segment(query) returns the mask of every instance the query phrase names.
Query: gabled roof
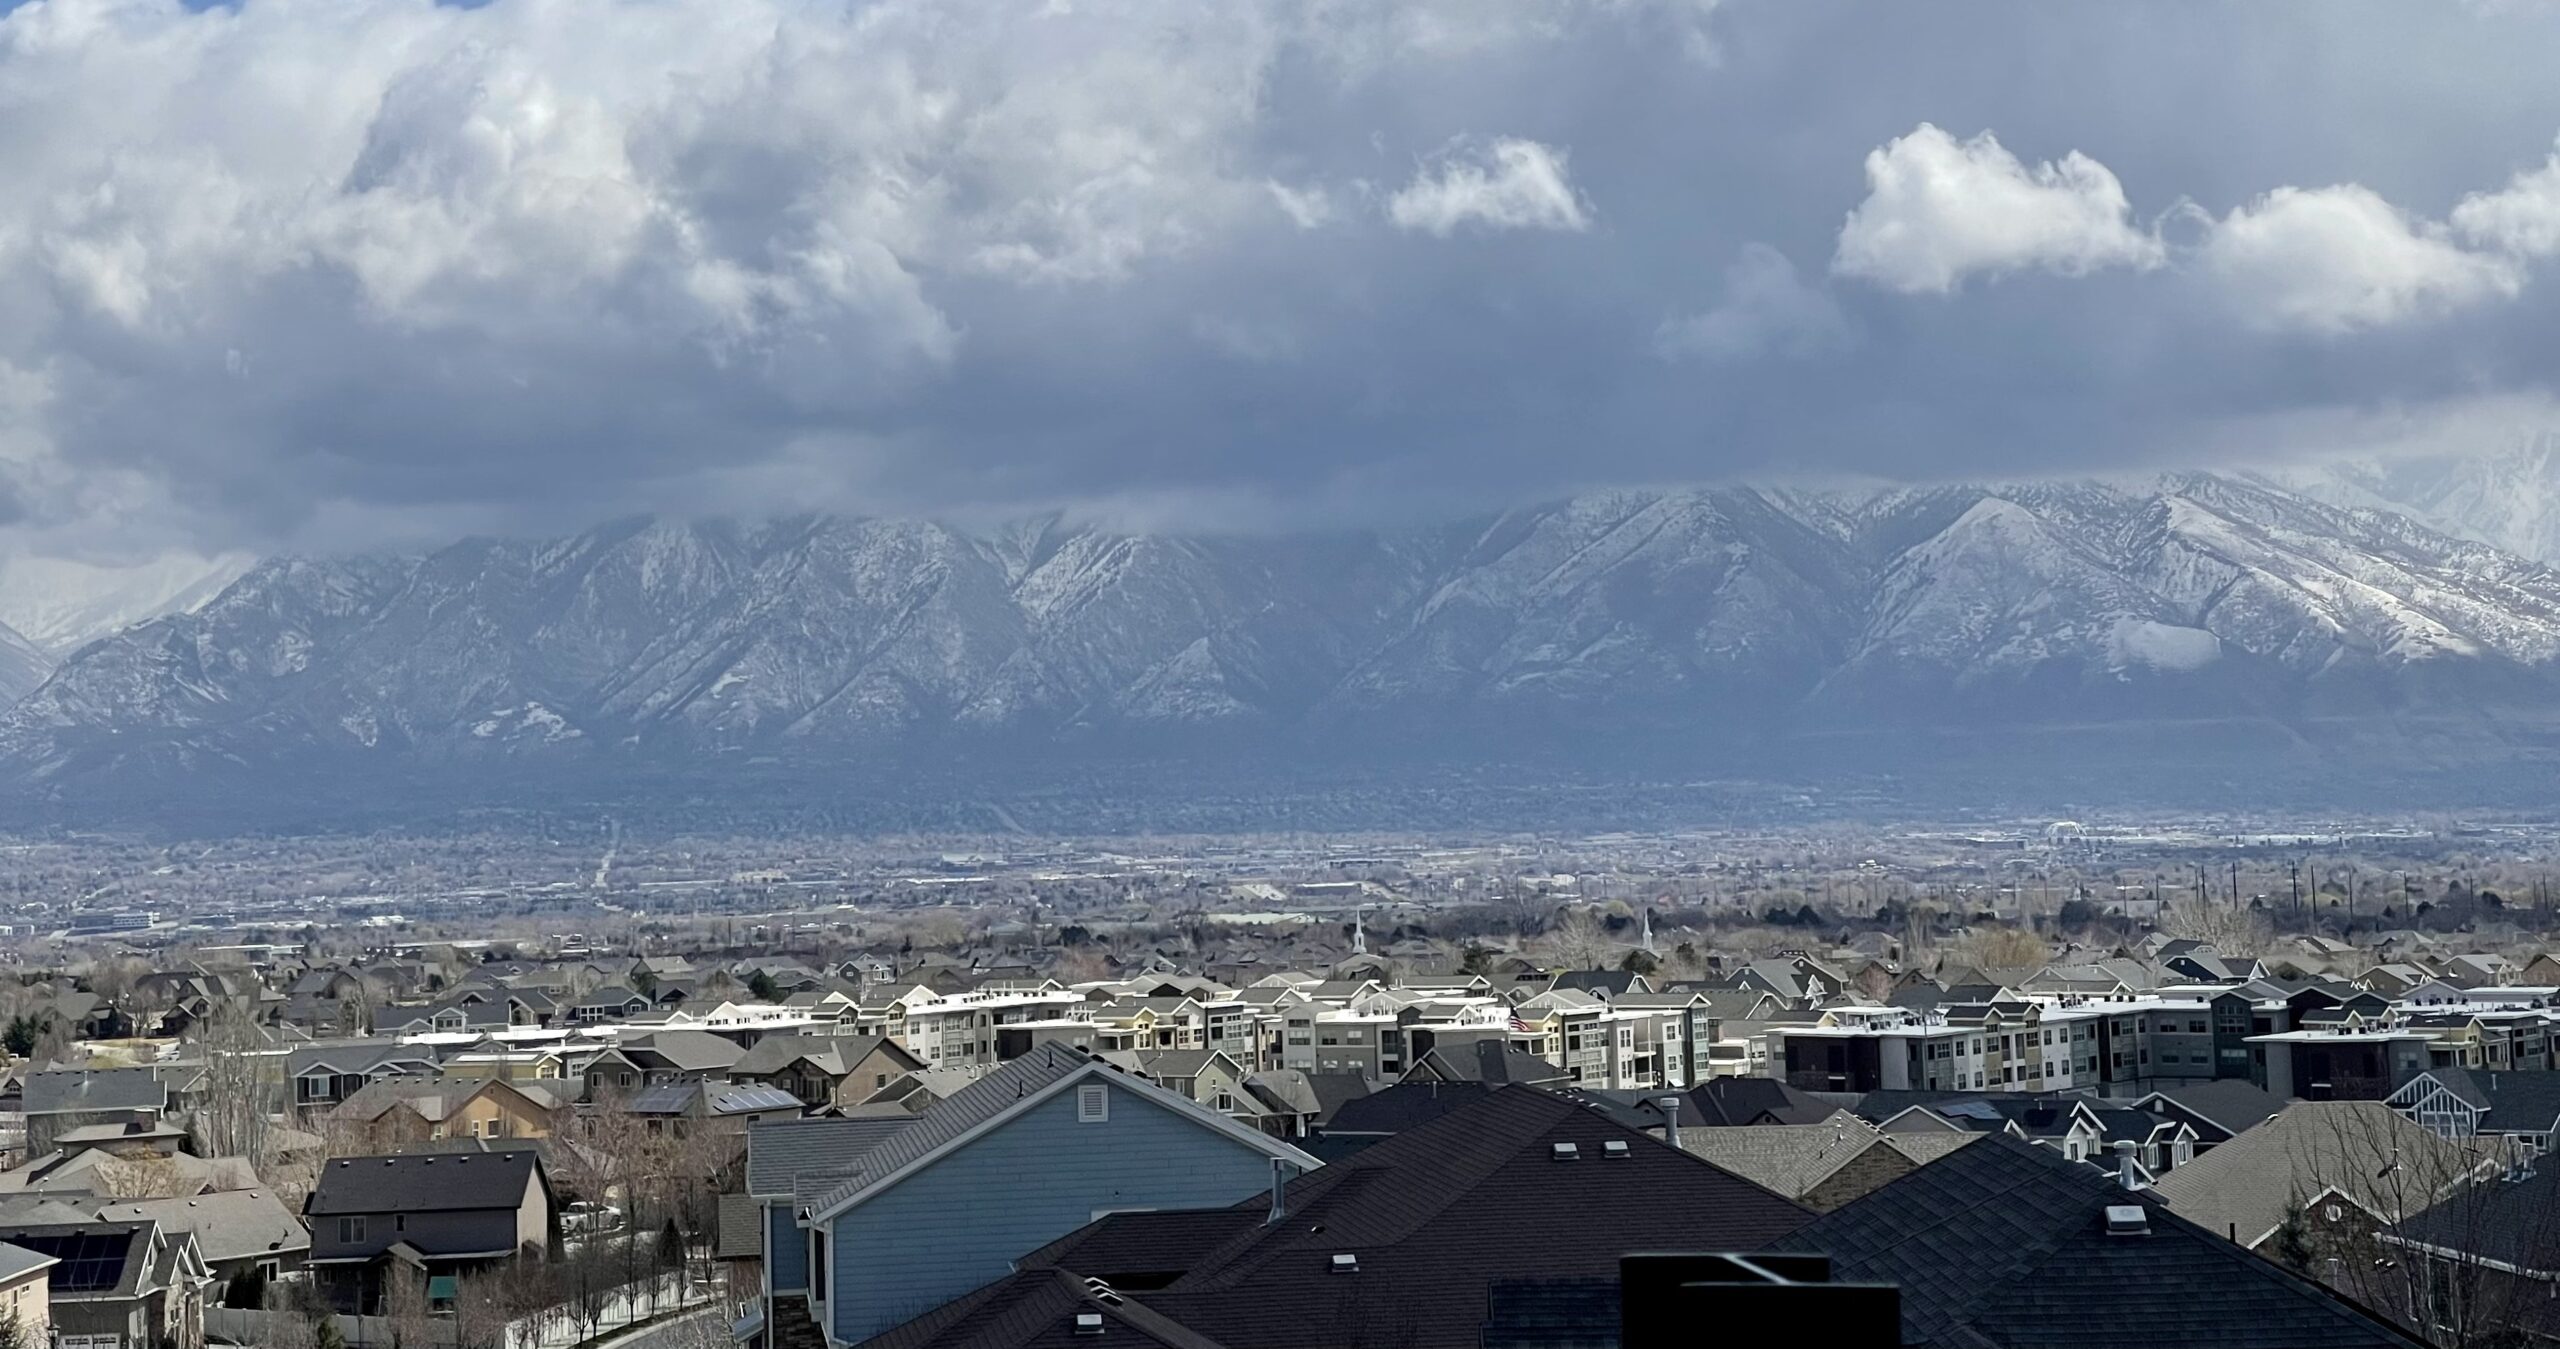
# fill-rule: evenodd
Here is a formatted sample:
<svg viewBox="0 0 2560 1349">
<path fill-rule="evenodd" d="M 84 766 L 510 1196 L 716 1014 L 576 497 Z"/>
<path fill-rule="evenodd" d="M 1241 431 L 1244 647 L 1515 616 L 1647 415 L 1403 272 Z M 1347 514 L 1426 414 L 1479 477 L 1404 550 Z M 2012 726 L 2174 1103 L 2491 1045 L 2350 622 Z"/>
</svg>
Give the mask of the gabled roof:
<svg viewBox="0 0 2560 1349">
<path fill-rule="evenodd" d="M 2483 1112 L 2477 1121 L 2478 1131 L 2486 1133 L 2549 1133 L 2560 1120 L 2560 1072 L 2534 1070 L 2497 1072 L 2443 1067 L 2424 1074 L 2444 1084 L 2451 1091 Z"/>
<path fill-rule="evenodd" d="M 108 1203 L 98 1211 L 101 1221 L 123 1223 L 154 1222 L 167 1232 L 194 1233 L 206 1261 L 215 1262 L 293 1254 L 309 1250 L 309 1232 L 274 1193 L 263 1188 L 187 1197 Z"/>
<path fill-rule="evenodd" d="M 2156 1105 L 2168 1107 L 2154 1112 L 2181 1114 L 2195 1123 L 2207 1143 L 2216 1143 L 2260 1125 L 2284 1109 L 2285 1099 L 2242 1079 L 2227 1078 L 2161 1088 L 2135 1102 L 2136 1108 L 2150 1110 Z"/>
<path fill-rule="evenodd" d="M 2289 1272 L 2168 1211 L 2153 1194 L 2124 1191 L 2103 1173 L 2017 1139 L 1990 1135 L 1910 1173 L 1776 1241 L 1777 1250 L 1827 1254 L 1837 1283 L 1892 1283 L 1900 1288 L 1904 1344 L 1963 1349 L 2082 1349 L 2417 1349 L 2417 1342 Z M 2146 1232 L 2115 1236 L 2108 1231 L 2110 1208 L 2140 1208 Z"/>
<path fill-rule="evenodd" d="M 812 1206 L 818 1217 L 831 1215 L 892 1184 L 906 1171 L 998 1124 L 1070 1085 L 1100 1077 L 1129 1096 L 1193 1118 L 1198 1123 L 1266 1154 L 1312 1168 L 1318 1162 L 1303 1151 L 1170 1091 L 1131 1076 L 1079 1050 L 1049 1042 L 1001 1066 L 925 1110 L 911 1127 L 895 1134 L 861 1159 L 858 1168 Z"/>
<path fill-rule="evenodd" d="M 820 1074 L 839 1077 L 849 1070 L 848 1050 L 866 1048 L 881 1041 L 875 1038 L 808 1035 L 767 1035 L 729 1065 L 729 1072 L 741 1076 L 763 1076 L 781 1072 L 804 1060 Z"/>
<path fill-rule="evenodd" d="M 92 1221 L 77 1223 L 21 1223 L 0 1225 L 0 1241 L 61 1262 L 48 1272 L 48 1295 L 53 1301 L 129 1299 L 155 1286 L 153 1262 L 165 1242 L 162 1232 L 150 1221 L 114 1223 Z"/>
<path fill-rule="evenodd" d="M 1844 1110 L 1820 1124 L 1691 1129 L 1681 1134 L 1681 1148 L 1783 1196 L 1798 1200 L 1872 1147 L 1891 1147 L 1886 1138 L 1871 1125 Z"/>
<path fill-rule="evenodd" d="M 1491 1284 L 1508 1277 L 1614 1275 L 1621 1254 L 1640 1249 L 1753 1250 L 1805 1223 L 1810 1215 L 1788 1201 L 1560 1096 L 1531 1087 L 1494 1088 L 1477 1104 L 1289 1182 L 1283 1221 L 1265 1222 L 1270 1201 L 1262 1195 L 1233 1207 L 1233 1234 L 1210 1245 L 1219 1224 L 1196 1214 L 1127 1214 L 1108 1217 L 1019 1260 L 1022 1268 L 1054 1267 L 1107 1281 L 1145 1272 L 1109 1267 L 1133 1261 L 1160 1265 L 1179 1239 L 1201 1241 L 1180 1277 L 1134 1299 L 1235 1349 L 1371 1344 L 1430 1349 L 1475 1349 Z M 1353 1256 L 1357 1272 L 1334 1273 L 1336 1255 Z M 1573 1144 L 1572 1160 L 1558 1160 L 1557 1144 Z"/>
<path fill-rule="evenodd" d="M 2480 1165 L 2480 1156 L 2468 1147 L 2444 1140 L 2378 1102 L 2295 1102 L 2267 1122 L 2211 1149 L 2159 1179 L 2159 1196 L 2182 1215 L 2214 1231 L 2235 1233 L 2242 1246 L 2253 1246 L 2282 1223 L 2288 1207 L 2304 1204 L 2325 1193 L 2339 1194 L 2387 1222 L 2416 1212 Z"/>
<path fill-rule="evenodd" d="M 424 1153 L 332 1159 L 326 1163 L 304 1209 L 311 1216 L 392 1212 L 422 1213 L 518 1208 L 525 1194 L 528 1179 L 542 1172 L 536 1152 L 524 1149 L 483 1153 Z"/>
</svg>

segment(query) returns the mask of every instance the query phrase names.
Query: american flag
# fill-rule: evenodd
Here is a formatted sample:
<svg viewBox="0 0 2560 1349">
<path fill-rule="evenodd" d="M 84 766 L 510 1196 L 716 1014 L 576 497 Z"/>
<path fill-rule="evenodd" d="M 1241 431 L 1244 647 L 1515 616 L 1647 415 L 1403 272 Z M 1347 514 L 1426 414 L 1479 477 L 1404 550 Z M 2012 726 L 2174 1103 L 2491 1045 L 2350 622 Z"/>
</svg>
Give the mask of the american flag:
<svg viewBox="0 0 2560 1349">
<path fill-rule="evenodd" d="M 1514 1011 L 1509 1015 L 1509 1029 L 1514 1033 L 1526 1034 L 1535 1033 L 1537 1028 Z"/>
</svg>

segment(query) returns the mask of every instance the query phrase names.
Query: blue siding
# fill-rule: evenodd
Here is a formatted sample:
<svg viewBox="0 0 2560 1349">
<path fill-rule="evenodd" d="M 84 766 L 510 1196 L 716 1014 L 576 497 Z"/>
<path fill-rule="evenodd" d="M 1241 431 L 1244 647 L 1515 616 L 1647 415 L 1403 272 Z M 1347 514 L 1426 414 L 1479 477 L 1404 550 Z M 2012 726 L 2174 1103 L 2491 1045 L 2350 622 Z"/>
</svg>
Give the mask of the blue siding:
<svg viewBox="0 0 2560 1349">
<path fill-rule="evenodd" d="M 833 1220 L 831 1310 L 838 1340 L 858 1342 L 1009 1272 L 1013 1260 L 1089 1222 L 1097 1209 L 1209 1207 L 1233 1203 L 1269 1186 L 1268 1156 L 1199 1122 L 1137 1098 L 1133 1090 L 1114 1084 L 1107 1121 L 1079 1124 L 1073 1087 Z"/>
<path fill-rule="evenodd" d="M 767 1207 L 765 1255 L 772 1288 L 776 1293 L 795 1293 L 805 1291 L 807 1274 L 807 1233 L 796 1224 L 790 1204 Z"/>
</svg>

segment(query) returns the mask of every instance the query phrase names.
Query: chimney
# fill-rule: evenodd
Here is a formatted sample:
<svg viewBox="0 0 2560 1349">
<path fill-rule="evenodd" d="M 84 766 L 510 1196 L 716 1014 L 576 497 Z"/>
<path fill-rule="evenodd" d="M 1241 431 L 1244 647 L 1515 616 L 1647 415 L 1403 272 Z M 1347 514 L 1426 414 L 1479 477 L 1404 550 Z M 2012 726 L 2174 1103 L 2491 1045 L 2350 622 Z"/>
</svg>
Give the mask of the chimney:
<svg viewBox="0 0 2560 1349">
<path fill-rule="evenodd" d="M 2128 1192 L 2137 1191 L 2141 1188 L 2135 1160 L 2136 1144 L 2128 1139 L 2113 1144 L 2118 1156 L 2117 1180 L 2120 1188 Z"/>
<path fill-rule="evenodd" d="M 1659 1098 L 1659 1103 L 1665 1113 L 1665 1140 L 1672 1148 L 1679 1148 L 1681 1144 L 1679 1121 L 1682 1098 L 1676 1094 Z"/>
<path fill-rule="evenodd" d="M 1270 1209 L 1265 1225 L 1278 1224 L 1286 1215 L 1285 1195 L 1286 1163 L 1282 1158 L 1274 1157 L 1271 1161 Z"/>
</svg>

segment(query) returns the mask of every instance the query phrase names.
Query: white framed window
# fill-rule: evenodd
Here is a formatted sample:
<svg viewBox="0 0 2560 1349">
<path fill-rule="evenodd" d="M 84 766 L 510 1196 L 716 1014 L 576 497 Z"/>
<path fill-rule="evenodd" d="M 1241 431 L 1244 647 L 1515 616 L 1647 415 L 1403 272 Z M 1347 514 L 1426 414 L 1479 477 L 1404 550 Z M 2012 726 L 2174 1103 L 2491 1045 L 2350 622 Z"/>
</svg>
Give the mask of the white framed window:
<svg viewBox="0 0 2560 1349">
<path fill-rule="evenodd" d="M 1077 1118 L 1080 1123 L 1104 1122 L 1108 1120 L 1109 1102 L 1109 1088 L 1099 1084 L 1079 1087 L 1077 1097 Z"/>
</svg>

